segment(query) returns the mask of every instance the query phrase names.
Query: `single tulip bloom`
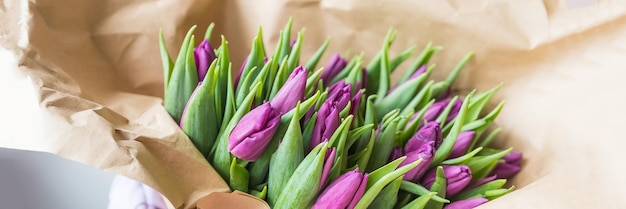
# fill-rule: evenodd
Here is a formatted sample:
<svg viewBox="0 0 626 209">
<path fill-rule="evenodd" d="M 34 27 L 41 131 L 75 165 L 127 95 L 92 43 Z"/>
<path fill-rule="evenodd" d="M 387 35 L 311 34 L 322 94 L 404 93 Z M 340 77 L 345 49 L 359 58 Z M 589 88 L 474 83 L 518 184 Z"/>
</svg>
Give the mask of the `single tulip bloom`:
<svg viewBox="0 0 626 209">
<path fill-rule="evenodd" d="M 399 158 L 403 156 L 404 156 L 404 152 L 402 147 L 394 146 L 390 155 L 389 160 L 390 162 Z"/>
<path fill-rule="evenodd" d="M 495 175 L 499 178 L 508 178 L 512 177 L 516 174 L 521 170 L 521 166 L 522 154 L 518 152 L 512 151 L 501 159 L 505 162 L 499 162 L 490 174 Z"/>
<path fill-rule="evenodd" d="M 241 77 L 242 75 L 249 58 L 249 56 L 247 56 L 243 61 L 243 62 L 234 81 L 234 87 L 237 87 L 241 79 Z"/>
<path fill-rule="evenodd" d="M 497 179 L 497 177 L 496 175 L 492 175 L 487 177 L 486 177 L 468 185 L 467 188 L 469 190 L 485 184 L 489 182 L 493 181 Z"/>
<path fill-rule="evenodd" d="M 338 53 L 335 53 L 331 58 L 329 62 L 325 68 L 323 68 L 323 71 L 320 77 L 320 79 L 324 81 L 323 82 L 325 86 L 329 86 L 334 77 L 338 75 L 347 65 L 348 63 L 346 59 L 341 57 Z"/>
<path fill-rule="evenodd" d="M 272 99 L 270 103 L 273 108 L 282 114 L 287 112 L 294 108 L 298 102 L 303 100 L 304 98 L 305 91 L 307 79 L 307 70 L 300 66 L 293 71 L 287 80 L 284 84 Z"/>
<path fill-rule="evenodd" d="M 432 121 L 421 127 L 415 134 L 415 135 L 408 140 L 405 146 L 405 153 L 418 149 L 423 143 L 429 142 L 433 142 L 434 148 L 438 148 L 442 141 L 443 140 L 442 133 L 439 122 Z"/>
<path fill-rule="evenodd" d="M 445 166 L 445 165 L 441 167 L 443 167 L 446 179 L 447 179 L 446 197 L 451 197 L 458 193 L 466 187 L 470 182 L 472 178 L 471 171 L 468 166 L 464 165 L 455 165 Z M 423 181 L 423 185 L 428 188 L 432 186 L 435 180 L 436 176 L 436 169 L 433 169 L 427 173 L 424 177 Z"/>
<path fill-rule="evenodd" d="M 319 189 L 321 189 L 321 186 L 325 184 L 328 179 L 336 154 L 336 148 L 332 147 L 326 152 L 324 159 L 324 163 L 320 180 L 320 185 Z"/>
<path fill-rule="evenodd" d="M 341 110 L 339 109 L 336 101 L 332 102 L 327 101 L 323 103 L 318 112 L 314 127 L 313 132 L 311 136 L 309 147 L 311 149 L 321 143 L 328 141 L 340 124 L 340 118 L 339 114 Z"/>
<path fill-rule="evenodd" d="M 196 65 L 198 76 L 198 80 L 202 82 L 205 77 L 209 67 L 211 64 L 217 57 L 215 53 L 208 40 L 203 40 L 200 44 L 200 45 L 195 48 L 194 49 L 194 58 Z"/>
<path fill-rule="evenodd" d="M 446 119 L 446 122 L 449 122 L 453 120 L 457 116 L 460 111 L 461 108 L 463 104 L 463 101 L 461 100 L 456 100 L 453 105 Z"/>
<path fill-rule="evenodd" d="M 352 97 L 351 102 L 350 114 L 354 115 L 356 116 L 358 112 L 361 99 L 362 91 L 358 90 L 355 95 Z"/>
<path fill-rule="evenodd" d="M 472 198 L 463 200 L 455 201 L 445 206 L 443 209 L 471 209 L 488 202 L 488 199 L 478 197 L 480 198 Z"/>
<path fill-rule="evenodd" d="M 406 82 L 416 78 L 425 73 L 427 69 L 426 65 L 423 65 L 414 72 L 409 78 Z M 387 93 L 387 94 L 391 94 L 399 85 L 392 87 Z"/>
<path fill-rule="evenodd" d="M 339 110 L 343 110 L 351 100 L 351 84 L 347 83 L 346 82 L 342 80 L 332 85 L 329 89 L 327 100 L 328 101 L 336 101 L 338 106 Z"/>
<path fill-rule="evenodd" d="M 441 101 L 437 102 L 430 106 L 428 110 L 425 112 L 422 120 L 431 121 L 433 121 L 437 119 L 448 105 L 451 101 L 452 100 L 448 98 Z M 451 109 L 446 119 L 446 122 L 449 122 L 457 116 L 459 112 L 462 105 L 462 101 L 460 100 L 456 100 Z M 419 112 L 415 114 L 419 114 Z"/>
<path fill-rule="evenodd" d="M 414 79 L 420 76 L 425 73 L 427 69 L 427 65 L 423 65 L 417 69 L 409 78 L 409 80 Z"/>
<path fill-rule="evenodd" d="M 322 142 L 328 141 L 340 124 L 341 120 L 339 114 L 347 105 L 351 99 L 351 85 L 347 84 L 343 81 L 340 81 L 329 88 L 328 96 L 325 102 L 321 106 L 318 112 L 312 135 L 310 141 L 310 147 L 311 149 Z"/>
<path fill-rule="evenodd" d="M 452 149 L 448 158 L 449 159 L 450 159 L 462 156 L 465 154 L 474 137 L 475 133 L 474 131 L 465 131 L 460 133 Z"/>
<path fill-rule="evenodd" d="M 419 160 L 422 159 L 421 163 L 414 168 L 409 171 L 404 175 L 403 179 L 407 181 L 416 182 L 424 175 L 432 162 L 435 154 L 434 142 L 432 141 L 422 142 L 415 150 L 410 150 L 405 148 L 405 155 L 408 157 L 398 166 L 400 167 L 404 166 Z"/>
<path fill-rule="evenodd" d="M 228 150 L 235 156 L 241 159 L 252 161 L 257 160 L 262 154 L 274 135 L 278 127 L 281 117 L 280 113 L 273 108 L 270 103 L 267 102 L 253 109 L 241 118 L 238 124 L 234 128 L 228 140 Z"/>
<path fill-rule="evenodd" d="M 364 193 L 367 184 L 368 174 L 362 174 L 358 168 L 340 176 L 327 187 L 321 194 L 311 208 L 312 209 L 337 209 L 354 208 Z"/>
</svg>

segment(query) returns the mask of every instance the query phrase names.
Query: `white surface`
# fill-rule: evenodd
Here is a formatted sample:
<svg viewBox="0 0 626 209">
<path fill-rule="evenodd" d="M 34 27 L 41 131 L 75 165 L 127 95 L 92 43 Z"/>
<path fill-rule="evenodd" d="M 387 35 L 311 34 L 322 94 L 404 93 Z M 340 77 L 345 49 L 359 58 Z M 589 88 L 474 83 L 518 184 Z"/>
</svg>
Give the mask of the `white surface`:
<svg viewBox="0 0 626 209">
<path fill-rule="evenodd" d="M 114 174 L 103 171 L 47 153 L 16 150 L 0 148 L 0 209 L 106 209 L 108 204 L 108 194 Z"/>
</svg>

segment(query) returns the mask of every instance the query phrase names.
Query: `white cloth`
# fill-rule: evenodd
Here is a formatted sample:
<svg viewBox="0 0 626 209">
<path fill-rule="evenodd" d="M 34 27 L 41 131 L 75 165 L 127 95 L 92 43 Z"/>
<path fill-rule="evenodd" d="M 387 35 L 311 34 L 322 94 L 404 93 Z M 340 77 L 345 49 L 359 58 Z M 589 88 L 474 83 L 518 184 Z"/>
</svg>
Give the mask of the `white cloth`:
<svg viewBox="0 0 626 209">
<path fill-rule="evenodd" d="M 108 209 L 167 209 L 167 206 L 161 194 L 150 187 L 127 177 L 118 175 L 113 181 L 109 195 L 109 202 Z"/>
</svg>

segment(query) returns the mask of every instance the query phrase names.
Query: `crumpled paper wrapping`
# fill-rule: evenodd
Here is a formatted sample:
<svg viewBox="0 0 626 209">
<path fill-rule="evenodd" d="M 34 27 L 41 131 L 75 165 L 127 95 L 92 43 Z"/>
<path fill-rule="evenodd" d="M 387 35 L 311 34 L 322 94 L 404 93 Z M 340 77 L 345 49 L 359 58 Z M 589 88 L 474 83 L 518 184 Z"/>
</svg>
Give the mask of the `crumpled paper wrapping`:
<svg viewBox="0 0 626 209">
<path fill-rule="evenodd" d="M 202 200 L 221 208 L 268 208 L 263 202 L 238 193 L 228 194 L 228 188 L 162 108 L 162 71 L 157 42 L 158 29 L 163 29 L 170 53 L 176 53 L 186 31 L 194 24 L 199 25 L 198 40 L 209 22 L 217 23 L 212 42 L 217 43 L 219 33 L 227 36 L 235 66 L 239 65 L 247 53 L 258 26 L 262 24 L 266 44 L 271 50 L 278 39 L 278 32 L 291 15 L 294 19 L 294 31 L 306 26 L 303 58 L 308 58 L 328 35 L 333 37 L 328 51 L 354 54 L 364 52 L 367 61 L 379 50 L 387 30 L 391 27 L 400 31 L 391 51 L 392 56 L 411 46 L 423 47 L 430 41 L 445 48 L 432 59 L 438 65 L 432 76 L 441 80 L 468 51 L 476 54 L 461 74 L 455 88 L 463 93 L 473 89 L 486 90 L 504 81 L 504 85 L 495 100 L 506 100 L 507 104 L 495 123 L 504 129 L 496 145 L 503 147 L 511 146 L 525 154 L 522 171 L 511 181 L 519 189 L 479 208 L 626 208 L 626 179 L 622 175 L 626 168 L 622 162 L 626 142 L 620 132 L 626 125 L 626 98 L 623 92 L 626 86 L 626 2 L 606 0 L 536 0 L 514 1 L 484 0 L 407 1 L 397 0 L 266 0 L 250 1 L 186 0 L 134 1 L 112 0 L 89 1 L 77 0 L 49 0 L 27 1 L 5 0 L 0 3 L 0 89 L 2 125 L 0 131 L 0 147 L 48 152 L 138 180 L 160 191 L 178 208 L 192 208 L 204 195 L 215 194 Z M 322 62 L 329 58 L 328 52 Z"/>
</svg>

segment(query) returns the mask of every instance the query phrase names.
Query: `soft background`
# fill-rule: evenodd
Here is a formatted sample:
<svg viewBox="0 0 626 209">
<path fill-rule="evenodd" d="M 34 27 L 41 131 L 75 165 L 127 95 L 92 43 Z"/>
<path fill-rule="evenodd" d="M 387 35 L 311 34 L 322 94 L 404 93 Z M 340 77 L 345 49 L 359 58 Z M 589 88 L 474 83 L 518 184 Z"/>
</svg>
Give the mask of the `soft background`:
<svg viewBox="0 0 626 209">
<path fill-rule="evenodd" d="M 198 0 L 105 0 L 101 1 L 57 0 L 21 1 L 6 0 L 1 3 L 0 45 L 4 48 L 0 69 L 10 72 L 0 77 L 0 97 L 4 100 L 0 113 L 4 121 L 0 129 L 0 147 L 49 152 L 104 170 L 126 175 L 145 183 L 164 193 L 176 206 L 189 207 L 199 198 L 213 191 L 226 191 L 225 186 L 197 152 L 171 121 L 160 105 L 162 79 L 157 40 L 158 28 L 163 28 L 170 52 L 175 53 L 186 31 L 194 24 L 199 25 L 198 39 L 211 21 L 216 22 L 214 44 L 221 33 L 227 37 L 237 67 L 247 52 L 258 26 L 262 24 L 268 52 L 274 47 L 279 30 L 291 15 L 294 19 L 294 31 L 306 26 L 304 58 L 309 57 L 328 35 L 334 37 L 328 51 L 356 54 L 362 51 L 370 59 L 378 49 L 388 28 L 398 29 L 398 37 L 391 49 L 393 55 L 410 46 L 422 47 L 430 41 L 445 48 L 433 60 L 437 65 L 434 76 L 440 80 L 468 50 L 477 54 L 461 75 L 456 88 L 463 92 L 473 89 L 486 90 L 502 82 L 506 83 L 495 98 L 507 100 L 507 105 L 496 122 L 505 131 L 500 135 L 499 146 L 513 146 L 525 154 L 524 169 L 513 181 L 518 190 L 480 208 L 625 208 L 626 180 L 622 175 L 626 169 L 622 147 L 626 146 L 621 130 L 626 126 L 626 100 L 624 95 L 626 72 L 626 2 L 610 0 L 587 1 L 582 3 L 560 0 L 503 1 L 499 0 L 393 1 L 319 0 L 202 1 Z"/>
</svg>

